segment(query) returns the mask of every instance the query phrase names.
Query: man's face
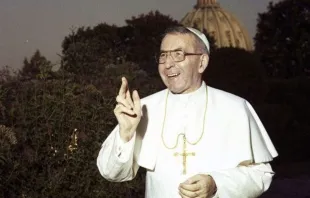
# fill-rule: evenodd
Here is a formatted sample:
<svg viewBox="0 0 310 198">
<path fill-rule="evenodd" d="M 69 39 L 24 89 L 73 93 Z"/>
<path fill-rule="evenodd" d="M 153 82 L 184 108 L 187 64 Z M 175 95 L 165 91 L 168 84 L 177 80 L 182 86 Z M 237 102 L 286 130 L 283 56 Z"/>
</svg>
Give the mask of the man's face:
<svg viewBox="0 0 310 198">
<path fill-rule="evenodd" d="M 184 61 L 179 62 L 175 62 L 172 58 L 168 52 L 167 58 L 165 63 L 159 64 L 158 69 L 161 77 L 164 83 L 168 89 L 174 93 L 180 94 L 183 93 L 189 93 L 196 90 L 200 87 L 201 83 L 202 74 L 205 68 L 202 59 L 203 55 L 196 55 L 186 56 Z M 164 51 L 181 50 L 188 53 L 202 53 L 198 49 L 194 36 L 189 34 L 169 34 L 164 37 L 161 44 L 160 51 Z"/>
</svg>

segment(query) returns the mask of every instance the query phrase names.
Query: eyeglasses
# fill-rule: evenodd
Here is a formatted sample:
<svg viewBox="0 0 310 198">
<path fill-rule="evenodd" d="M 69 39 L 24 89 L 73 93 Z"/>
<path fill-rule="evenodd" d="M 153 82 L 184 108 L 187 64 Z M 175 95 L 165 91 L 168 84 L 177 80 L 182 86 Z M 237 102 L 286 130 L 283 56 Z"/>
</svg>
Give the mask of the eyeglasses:
<svg viewBox="0 0 310 198">
<path fill-rule="evenodd" d="M 170 51 L 163 51 L 159 53 L 158 57 L 156 57 L 156 61 L 160 64 L 164 64 L 166 61 L 169 54 L 174 62 L 179 62 L 184 61 L 186 56 L 197 55 L 204 55 L 201 53 L 188 53 L 181 50 L 172 50 Z"/>
</svg>

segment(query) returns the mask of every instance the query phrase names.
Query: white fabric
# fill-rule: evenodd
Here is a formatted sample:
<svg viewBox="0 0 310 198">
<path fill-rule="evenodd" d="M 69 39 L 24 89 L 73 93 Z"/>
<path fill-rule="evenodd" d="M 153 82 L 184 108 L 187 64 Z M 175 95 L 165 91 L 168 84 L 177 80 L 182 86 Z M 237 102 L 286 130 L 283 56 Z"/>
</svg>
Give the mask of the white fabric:
<svg viewBox="0 0 310 198">
<path fill-rule="evenodd" d="M 189 30 L 196 35 L 202 40 L 206 47 L 210 55 L 210 45 L 208 40 L 204 34 L 198 30 L 190 27 L 187 27 L 188 31 Z"/>
<path fill-rule="evenodd" d="M 125 181 L 133 179 L 139 167 L 144 167 L 148 170 L 146 178 L 146 198 L 156 197 L 169 198 L 178 197 L 178 185 L 189 177 L 199 173 L 212 175 L 218 186 L 218 195 L 233 195 L 229 197 L 253 197 L 255 193 L 259 194 L 267 189 L 268 184 L 271 180 L 273 174 L 271 168 L 263 167 L 264 171 L 255 171 L 252 167 L 236 168 L 241 162 L 250 161 L 257 163 L 269 162 L 278 155 L 256 113 L 248 102 L 241 98 L 208 86 L 208 103 L 204 134 L 202 140 L 195 146 L 186 144 L 188 152 L 195 152 L 195 156 L 188 156 L 187 161 L 187 175 L 182 175 L 182 157 L 172 156 L 176 152 L 181 152 L 183 144 L 180 136 L 178 147 L 174 150 L 166 149 L 162 143 L 161 135 L 164 113 L 165 97 L 168 90 L 161 91 L 142 100 L 143 116 L 136 133 L 132 140 L 124 144 L 119 137 L 118 127 L 115 128 L 104 143 L 98 157 L 97 163 L 100 173 L 107 179 L 111 181 Z M 206 97 L 206 86 L 204 82 L 198 90 L 190 94 L 174 95 L 169 92 L 166 123 L 164 133 L 164 139 L 167 145 L 174 146 L 178 133 L 185 133 L 190 142 L 195 142 L 201 134 Z M 237 178 L 229 177 L 230 173 L 239 177 Z M 249 185 L 254 187 L 249 189 Z M 241 196 L 240 193 L 246 193 Z M 239 194 L 234 191 L 238 190 Z"/>
<path fill-rule="evenodd" d="M 225 170 L 215 171 L 210 173 L 216 183 L 218 190 L 214 197 L 226 198 L 254 198 L 258 197 L 269 188 L 273 177 L 274 173 L 271 168 L 270 164 L 260 164 L 254 165 L 248 167 L 242 166 Z"/>
</svg>

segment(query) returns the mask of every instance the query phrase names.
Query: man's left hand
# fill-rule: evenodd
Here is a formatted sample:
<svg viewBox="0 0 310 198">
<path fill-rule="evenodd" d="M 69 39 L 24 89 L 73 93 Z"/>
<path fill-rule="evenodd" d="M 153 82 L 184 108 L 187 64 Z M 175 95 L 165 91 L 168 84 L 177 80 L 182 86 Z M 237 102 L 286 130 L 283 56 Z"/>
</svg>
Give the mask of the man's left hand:
<svg viewBox="0 0 310 198">
<path fill-rule="evenodd" d="M 184 182 L 179 185 L 179 194 L 180 194 L 182 198 L 207 198 L 211 197 L 215 194 L 216 190 L 216 186 L 215 182 L 211 176 L 209 175 L 199 174 L 190 178 Z"/>
</svg>

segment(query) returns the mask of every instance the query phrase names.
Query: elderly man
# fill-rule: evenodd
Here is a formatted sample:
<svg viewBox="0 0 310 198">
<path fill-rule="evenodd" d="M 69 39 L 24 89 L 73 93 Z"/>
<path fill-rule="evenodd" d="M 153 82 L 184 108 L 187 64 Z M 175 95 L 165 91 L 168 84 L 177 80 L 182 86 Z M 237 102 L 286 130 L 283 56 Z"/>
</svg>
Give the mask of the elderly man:
<svg viewBox="0 0 310 198">
<path fill-rule="evenodd" d="M 145 198 L 188 198 L 197 197 L 201 198 L 212 197 L 236 198 L 257 197 L 269 188 L 274 174 L 269 163 L 277 156 L 277 152 L 259 118 L 250 104 L 244 99 L 229 93 L 207 86 L 202 79 L 202 75 L 208 65 L 210 52 L 208 39 L 202 33 L 195 29 L 180 26 L 168 29 L 163 37 L 158 58 L 158 67 L 159 73 L 167 89 L 151 95 L 141 100 L 137 91 L 130 93 L 127 80 L 123 78 L 119 93 L 116 98 L 117 104 L 114 111 L 118 124 L 102 145 L 97 161 L 98 168 L 103 177 L 110 181 L 122 182 L 130 180 L 134 178 L 140 166 L 147 169 Z"/>
</svg>

